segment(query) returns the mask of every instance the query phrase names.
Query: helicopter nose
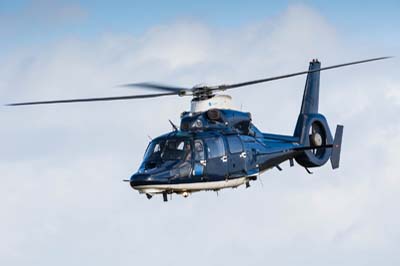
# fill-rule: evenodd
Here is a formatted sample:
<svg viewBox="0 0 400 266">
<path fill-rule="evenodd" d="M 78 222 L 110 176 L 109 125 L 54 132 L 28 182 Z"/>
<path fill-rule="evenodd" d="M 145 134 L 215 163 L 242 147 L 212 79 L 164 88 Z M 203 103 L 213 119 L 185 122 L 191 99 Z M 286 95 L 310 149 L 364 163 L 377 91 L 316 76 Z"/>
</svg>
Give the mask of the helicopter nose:
<svg viewBox="0 0 400 266">
<path fill-rule="evenodd" d="M 133 189 L 134 187 L 135 186 L 147 184 L 150 178 L 150 175 L 148 174 L 135 174 L 131 176 L 130 180 L 130 184 Z"/>
</svg>

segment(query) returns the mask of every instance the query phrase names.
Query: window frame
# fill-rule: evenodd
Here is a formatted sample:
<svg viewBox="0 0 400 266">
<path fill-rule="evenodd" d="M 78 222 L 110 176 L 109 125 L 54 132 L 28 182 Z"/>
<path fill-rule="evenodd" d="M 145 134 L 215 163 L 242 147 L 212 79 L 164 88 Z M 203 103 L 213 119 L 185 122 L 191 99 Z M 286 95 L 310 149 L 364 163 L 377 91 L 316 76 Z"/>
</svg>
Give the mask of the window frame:
<svg viewBox="0 0 400 266">
<path fill-rule="evenodd" d="M 200 138 L 198 138 L 193 140 L 193 154 L 194 152 L 193 160 L 196 161 L 201 161 L 205 160 L 206 156 L 205 155 L 205 151 L 204 140 Z M 197 155 L 199 154 L 196 149 L 196 142 L 197 142 L 201 143 L 202 147 L 202 158 L 198 158 Z"/>
</svg>

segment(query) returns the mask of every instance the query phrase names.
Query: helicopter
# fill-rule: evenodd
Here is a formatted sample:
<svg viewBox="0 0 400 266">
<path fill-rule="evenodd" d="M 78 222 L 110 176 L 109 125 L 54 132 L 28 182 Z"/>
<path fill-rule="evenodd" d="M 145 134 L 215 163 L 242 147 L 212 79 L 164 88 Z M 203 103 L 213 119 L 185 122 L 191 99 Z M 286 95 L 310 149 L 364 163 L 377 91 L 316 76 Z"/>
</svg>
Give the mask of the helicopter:
<svg viewBox="0 0 400 266">
<path fill-rule="evenodd" d="M 126 87 L 140 87 L 159 91 L 159 93 L 110 97 L 11 103 L 6 106 L 15 106 L 121 100 L 151 98 L 167 96 L 192 96 L 190 110 L 182 113 L 179 127 L 171 122 L 172 131 L 151 140 L 146 150 L 138 170 L 129 179 L 125 179 L 133 189 L 143 193 L 150 199 L 157 194 L 161 194 L 164 201 L 168 201 L 168 195 L 177 194 L 187 197 L 192 193 L 202 191 L 217 191 L 227 188 L 236 188 L 242 185 L 250 188 L 250 182 L 258 179 L 261 174 L 270 169 L 276 168 L 281 171 L 281 164 L 288 160 L 291 168 L 295 162 L 311 174 L 310 168 L 322 167 L 329 159 L 333 170 L 339 168 L 343 129 L 343 125 L 337 125 L 334 136 L 332 134 L 325 116 L 318 111 L 319 97 L 320 71 L 386 59 L 391 57 L 380 57 L 320 68 L 321 64 L 316 58 L 310 62 L 308 70 L 289 74 L 228 85 L 224 84 L 215 86 L 199 85 L 192 87 L 173 86 L 148 82 L 120 85 Z M 293 135 L 282 135 L 261 132 L 254 124 L 250 113 L 233 109 L 231 96 L 219 92 L 261 83 L 307 74 L 301 107 Z"/>
</svg>

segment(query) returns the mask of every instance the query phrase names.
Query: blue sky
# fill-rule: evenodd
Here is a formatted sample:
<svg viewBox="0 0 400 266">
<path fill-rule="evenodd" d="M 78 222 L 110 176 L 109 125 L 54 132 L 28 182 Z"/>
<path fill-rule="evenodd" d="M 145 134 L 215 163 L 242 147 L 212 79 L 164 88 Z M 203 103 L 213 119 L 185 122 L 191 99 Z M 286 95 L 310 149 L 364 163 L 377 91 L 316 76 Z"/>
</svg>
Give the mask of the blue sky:
<svg viewBox="0 0 400 266">
<path fill-rule="evenodd" d="M 398 15 L 400 11 L 400 3 L 396 1 L 273 1 L 249 1 L 245 3 L 241 1 L 198 1 L 194 2 L 174 0 L 170 1 L 116 1 L 111 4 L 109 1 L 43 1 L 1 1 L 0 6 L 0 18 L 2 18 L 2 28 L 0 32 L 6 33 L 0 45 L 4 51 L 11 51 L 22 43 L 34 45 L 44 45 L 66 38 L 95 38 L 100 35 L 108 33 L 139 34 L 154 26 L 179 20 L 194 20 L 218 28 L 224 29 L 228 28 L 233 29 L 261 21 L 268 17 L 278 16 L 291 4 L 303 4 L 315 9 L 323 16 L 337 27 L 338 31 L 349 36 L 354 39 L 364 39 L 374 43 L 383 41 L 388 48 L 398 48 L 399 35 L 397 31 L 400 26 Z M 374 38 L 368 38 L 372 33 Z"/>
</svg>

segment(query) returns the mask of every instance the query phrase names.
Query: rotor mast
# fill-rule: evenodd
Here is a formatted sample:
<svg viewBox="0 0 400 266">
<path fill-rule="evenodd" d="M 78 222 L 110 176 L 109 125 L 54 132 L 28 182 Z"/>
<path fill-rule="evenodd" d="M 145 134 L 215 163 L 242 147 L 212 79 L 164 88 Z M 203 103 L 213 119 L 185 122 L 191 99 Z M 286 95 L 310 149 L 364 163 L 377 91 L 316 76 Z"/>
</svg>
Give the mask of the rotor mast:
<svg viewBox="0 0 400 266">
<path fill-rule="evenodd" d="M 193 98 L 191 101 L 191 106 L 190 111 L 191 113 L 195 113 L 207 111 L 207 110 L 216 108 L 219 109 L 233 109 L 232 101 L 232 97 L 228 95 L 222 95 L 216 94 L 207 98 L 201 99 L 203 98 Z"/>
</svg>

